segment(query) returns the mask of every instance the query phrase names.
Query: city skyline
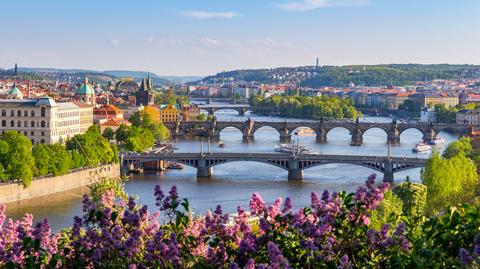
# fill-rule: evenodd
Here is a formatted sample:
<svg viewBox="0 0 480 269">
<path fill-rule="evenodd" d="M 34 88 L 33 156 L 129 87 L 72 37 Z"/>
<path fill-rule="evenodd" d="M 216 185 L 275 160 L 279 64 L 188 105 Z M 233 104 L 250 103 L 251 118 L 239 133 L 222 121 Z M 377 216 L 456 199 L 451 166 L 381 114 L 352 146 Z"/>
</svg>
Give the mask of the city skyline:
<svg viewBox="0 0 480 269">
<path fill-rule="evenodd" d="M 130 70 L 149 71 L 162 75 L 188 75 L 203 76 L 234 69 L 265 68 L 292 66 L 314 65 L 318 56 L 320 65 L 376 64 L 385 63 L 425 63 L 480 64 L 480 53 L 476 47 L 480 42 L 480 22 L 474 15 L 480 7 L 480 2 L 444 0 L 438 1 L 428 0 L 419 2 L 411 0 L 394 2 L 382 0 L 306 0 L 232 1 L 220 4 L 212 0 L 198 1 L 189 0 L 166 3 L 151 1 L 103 1 L 99 3 L 92 1 L 42 1 L 21 1 L 4 3 L 5 10 L 9 10 L 3 17 L 2 41 L 0 45 L 0 66 L 11 67 L 17 62 L 23 67 L 40 67 L 106 70 Z"/>
</svg>

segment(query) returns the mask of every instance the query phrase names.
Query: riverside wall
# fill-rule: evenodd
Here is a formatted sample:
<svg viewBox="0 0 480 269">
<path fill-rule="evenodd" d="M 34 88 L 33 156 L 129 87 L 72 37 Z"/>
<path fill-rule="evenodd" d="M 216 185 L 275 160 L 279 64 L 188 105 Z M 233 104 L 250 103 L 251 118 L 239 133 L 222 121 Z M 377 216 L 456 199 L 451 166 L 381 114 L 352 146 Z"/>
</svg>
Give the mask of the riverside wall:
<svg viewBox="0 0 480 269">
<path fill-rule="evenodd" d="M 0 184 L 0 204 L 18 201 L 46 195 L 69 190 L 84 186 L 90 185 L 96 182 L 103 177 L 114 178 L 120 177 L 120 169 L 119 164 L 111 164 L 92 168 L 84 169 L 72 172 L 68 174 L 60 176 L 39 178 L 32 181 L 30 186 L 25 189 L 21 183 L 10 183 Z"/>
</svg>

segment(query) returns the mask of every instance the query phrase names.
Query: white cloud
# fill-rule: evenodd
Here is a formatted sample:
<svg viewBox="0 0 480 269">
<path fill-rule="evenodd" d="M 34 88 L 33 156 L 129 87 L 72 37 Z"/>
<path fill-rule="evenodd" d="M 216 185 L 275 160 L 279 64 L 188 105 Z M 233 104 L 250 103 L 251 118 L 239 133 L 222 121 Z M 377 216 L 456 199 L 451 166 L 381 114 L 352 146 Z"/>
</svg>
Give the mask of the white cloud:
<svg viewBox="0 0 480 269">
<path fill-rule="evenodd" d="M 186 10 L 181 12 L 182 15 L 190 18 L 199 19 L 231 19 L 235 17 L 240 16 L 241 15 L 233 12 L 213 12 L 197 10 Z"/>
<path fill-rule="evenodd" d="M 221 43 L 217 40 L 212 38 L 206 37 L 199 39 L 200 43 L 206 46 L 216 46 L 220 44 Z"/>
<path fill-rule="evenodd" d="M 290 11 L 307 11 L 317 9 L 319 8 L 336 7 L 362 6 L 368 4 L 369 0 L 303 0 L 301 1 L 291 1 L 278 4 L 274 4 L 279 8 Z"/>
</svg>

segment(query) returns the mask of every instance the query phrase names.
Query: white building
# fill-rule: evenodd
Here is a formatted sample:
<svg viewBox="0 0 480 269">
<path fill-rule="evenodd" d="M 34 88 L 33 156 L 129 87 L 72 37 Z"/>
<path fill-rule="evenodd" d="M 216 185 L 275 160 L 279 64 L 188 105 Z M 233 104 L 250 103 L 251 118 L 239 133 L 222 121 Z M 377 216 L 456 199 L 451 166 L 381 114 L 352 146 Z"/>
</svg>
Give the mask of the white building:
<svg viewBox="0 0 480 269">
<path fill-rule="evenodd" d="M 428 122 L 428 123 L 432 122 L 436 122 L 436 113 L 434 108 L 433 107 L 431 108 L 425 107 L 421 110 L 420 121 L 421 122 Z"/>
<path fill-rule="evenodd" d="M 459 124 L 472 125 L 476 125 L 480 123 L 480 110 L 476 109 L 472 110 L 465 109 L 458 111 L 456 114 L 456 123 Z"/>
<path fill-rule="evenodd" d="M 1 133 L 13 130 L 18 132 L 29 138 L 33 144 L 46 143 L 50 144 L 59 143 L 63 143 L 72 136 L 82 133 L 85 129 L 84 126 L 93 124 L 93 116 L 86 120 L 85 115 L 92 115 L 92 107 L 80 107 L 73 103 L 56 103 L 52 98 L 46 97 L 35 99 L 0 100 L 0 129 Z"/>
</svg>

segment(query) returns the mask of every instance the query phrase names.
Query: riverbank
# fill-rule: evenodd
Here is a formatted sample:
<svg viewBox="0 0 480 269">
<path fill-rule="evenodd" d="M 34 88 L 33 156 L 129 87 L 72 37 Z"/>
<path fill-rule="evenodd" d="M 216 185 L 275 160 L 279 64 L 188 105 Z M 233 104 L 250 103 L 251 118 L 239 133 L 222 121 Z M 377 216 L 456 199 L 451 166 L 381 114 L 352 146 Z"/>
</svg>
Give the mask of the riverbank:
<svg viewBox="0 0 480 269">
<path fill-rule="evenodd" d="M 110 164 L 92 168 L 84 169 L 69 173 L 61 176 L 40 178 L 32 181 L 30 186 L 26 188 L 20 183 L 12 183 L 0 184 L 0 204 L 14 202 L 65 191 L 93 184 L 103 177 L 116 178 L 120 177 L 120 171 L 119 164 Z"/>
</svg>

